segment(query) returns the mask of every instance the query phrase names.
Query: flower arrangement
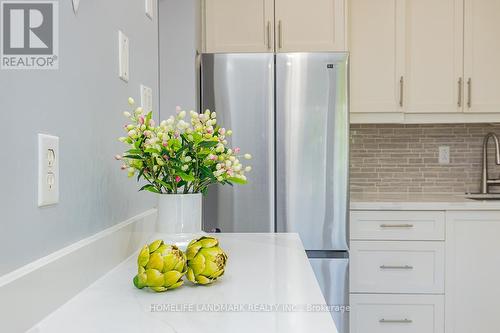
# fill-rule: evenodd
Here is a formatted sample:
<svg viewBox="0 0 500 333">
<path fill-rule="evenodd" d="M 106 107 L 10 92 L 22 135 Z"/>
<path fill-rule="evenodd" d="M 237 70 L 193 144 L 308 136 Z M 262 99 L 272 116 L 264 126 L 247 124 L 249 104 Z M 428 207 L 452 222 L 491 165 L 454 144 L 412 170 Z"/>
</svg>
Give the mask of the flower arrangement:
<svg viewBox="0 0 500 333">
<path fill-rule="evenodd" d="M 250 171 L 252 167 L 242 165 L 239 158 L 252 159 L 250 154 L 240 155 L 240 148 L 231 149 L 228 145 L 227 139 L 233 132 L 217 125 L 216 113 L 208 110 L 201 114 L 191 111 L 189 120 L 185 120 L 188 113 L 177 106 L 176 114 L 156 125 L 152 117 L 152 111 L 146 114 L 141 107 L 136 107 L 133 98 L 129 98 L 128 102 L 133 111 L 123 113 L 130 122 L 124 126 L 127 135 L 119 138 L 120 141 L 129 145 L 129 149 L 122 155 L 116 155 L 116 159 L 123 161 L 122 169 L 127 171 L 129 177 L 134 177 L 137 173 L 137 181 L 144 180 L 148 183 L 141 187 L 140 191 L 145 190 L 159 194 L 206 193 L 209 185 L 217 183 L 224 184 L 245 184 L 247 180 L 245 173 Z"/>
</svg>

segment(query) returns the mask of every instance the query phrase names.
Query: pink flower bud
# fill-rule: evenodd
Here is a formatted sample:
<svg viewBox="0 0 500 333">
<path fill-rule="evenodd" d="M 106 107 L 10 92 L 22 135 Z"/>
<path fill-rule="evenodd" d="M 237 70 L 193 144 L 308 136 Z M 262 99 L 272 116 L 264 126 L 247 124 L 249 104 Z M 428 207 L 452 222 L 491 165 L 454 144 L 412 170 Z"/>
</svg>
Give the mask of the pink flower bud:
<svg viewBox="0 0 500 333">
<path fill-rule="evenodd" d="M 221 128 L 220 127 L 219 132 L 221 135 L 225 135 L 226 131 L 225 128 Z"/>
<path fill-rule="evenodd" d="M 121 168 L 121 170 L 126 170 L 127 169 L 127 165 L 122 165 Z"/>
<path fill-rule="evenodd" d="M 169 160 L 169 158 L 166 154 L 164 156 L 163 154 L 163 158 L 166 160 Z"/>
<path fill-rule="evenodd" d="M 115 155 L 115 159 L 117 160 L 121 160 L 122 158 L 122 156 L 120 155 Z"/>
<path fill-rule="evenodd" d="M 150 127 L 154 127 L 155 125 L 155 123 L 153 119 L 150 119 L 149 125 Z"/>
<path fill-rule="evenodd" d="M 181 177 L 180 176 L 176 176 L 175 179 L 176 183 L 180 182 L 181 181 Z"/>
<path fill-rule="evenodd" d="M 141 116 L 138 118 L 139 124 L 143 125 L 141 124 L 144 124 L 144 119 L 145 121 L 144 116 Z"/>
<path fill-rule="evenodd" d="M 179 113 L 182 109 L 180 106 L 176 106 L 176 112 Z"/>
<path fill-rule="evenodd" d="M 162 144 L 165 148 L 166 147 L 168 146 L 168 142 L 167 141 L 163 141 Z"/>
<path fill-rule="evenodd" d="M 237 148 L 234 148 L 234 153 L 238 154 L 240 152 L 240 148 L 239 147 L 235 147 Z"/>
</svg>

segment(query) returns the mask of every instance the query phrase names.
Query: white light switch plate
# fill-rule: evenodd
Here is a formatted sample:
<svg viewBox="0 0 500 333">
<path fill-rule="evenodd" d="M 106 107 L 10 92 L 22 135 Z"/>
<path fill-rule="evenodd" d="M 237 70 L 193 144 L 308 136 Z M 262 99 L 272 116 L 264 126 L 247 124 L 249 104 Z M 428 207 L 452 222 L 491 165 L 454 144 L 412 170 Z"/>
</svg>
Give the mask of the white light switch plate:
<svg viewBox="0 0 500 333">
<path fill-rule="evenodd" d="M 145 0 L 145 10 L 146 16 L 147 16 L 152 20 L 153 20 L 154 14 L 154 0 Z"/>
<path fill-rule="evenodd" d="M 141 84 L 140 88 L 141 104 L 142 108 L 147 112 L 152 111 L 153 109 L 153 101 L 152 90 L 151 88 Z"/>
<path fill-rule="evenodd" d="M 38 137 L 38 206 L 41 207 L 58 203 L 59 199 L 59 139 L 58 137 L 44 134 L 39 134 Z"/>
<path fill-rule="evenodd" d="M 126 82 L 130 81 L 129 80 L 129 38 L 121 31 L 119 31 L 119 77 Z"/>
<path fill-rule="evenodd" d="M 449 164 L 450 162 L 450 147 L 448 146 L 440 146 L 439 149 L 439 164 Z"/>
<path fill-rule="evenodd" d="M 79 6 L 80 0 L 72 0 L 73 4 L 73 9 L 75 14 L 77 13 Z"/>
</svg>

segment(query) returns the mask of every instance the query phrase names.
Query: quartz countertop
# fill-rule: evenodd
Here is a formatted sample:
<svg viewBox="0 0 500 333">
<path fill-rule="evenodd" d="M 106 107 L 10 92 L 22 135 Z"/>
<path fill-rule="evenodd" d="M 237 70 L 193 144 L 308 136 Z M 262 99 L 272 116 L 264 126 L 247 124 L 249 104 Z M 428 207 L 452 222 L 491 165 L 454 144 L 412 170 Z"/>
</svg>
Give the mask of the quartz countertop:
<svg viewBox="0 0 500 333">
<path fill-rule="evenodd" d="M 184 287 L 162 293 L 155 293 L 136 289 L 131 282 L 137 270 L 135 254 L 91 285 L 32 328 L 29 333 L 88 332 L 152 333 L 159 332 L 165 333 L 236 332 L 288 332 L 337 332 L 329 312 L 325 311 L 325 302 L 298 234 L 217 234 L 222 248 L 228 253 L 229 259 L 225 275 L 211 286 L 195 286 L 186 280 Z M 167 238 L 158 233 L 153 239 Z"/>
<path fill-rule="evenodd" d="M 395 193 L 352 193 L 350 203 L 351 210 L 500 210 L 500 200 L 474 200 L 466 198 L 464 195 L 453 193 L 445 194 Z"/>
</svg>

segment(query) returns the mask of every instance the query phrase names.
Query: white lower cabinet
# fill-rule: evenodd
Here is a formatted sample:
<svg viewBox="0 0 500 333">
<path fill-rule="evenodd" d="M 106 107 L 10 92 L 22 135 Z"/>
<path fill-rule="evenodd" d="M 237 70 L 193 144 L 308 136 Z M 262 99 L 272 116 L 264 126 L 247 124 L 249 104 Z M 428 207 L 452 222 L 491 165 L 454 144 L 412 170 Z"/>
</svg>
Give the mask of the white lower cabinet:
<svg viewBox="0 0 500 333">
<path fill-rule="evenodd" d="M 449 212 L 447 216 L 446 233 L 447 237 L 446 244 L 447 263 L 446 268 L 446 333 L 500 333 L 500 211 L 472 211 L 470 212 Z"/>
<path fill-rule="evenodd" d="M 350 323 L 351 333 L 444 333 L 444 295 L 400 295 L 378 294 L 351 294 L 351 312 Z"/>
<path fill-rule="evenodd" d="M 352 241 L 350 249 L 351 264 L 350 269 L 350 292 L 376 293 L 444 293 L 444 242 L 388 241 Z"/>
</svg>

